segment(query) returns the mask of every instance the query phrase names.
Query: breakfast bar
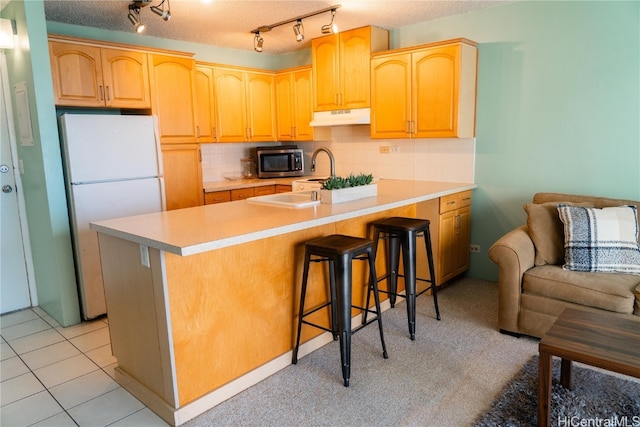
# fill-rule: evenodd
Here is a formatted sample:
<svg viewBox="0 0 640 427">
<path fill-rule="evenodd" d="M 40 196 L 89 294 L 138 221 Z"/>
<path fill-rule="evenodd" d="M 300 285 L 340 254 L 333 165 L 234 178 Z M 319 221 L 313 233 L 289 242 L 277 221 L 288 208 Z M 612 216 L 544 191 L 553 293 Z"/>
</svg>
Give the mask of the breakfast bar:
<svg viewBox="0 0 640 427">
<path fill-rule="evenodd" d="M 113 355 L 117 358 L 116 380 L 171 425 L 179 425 L 289 365 L 294 344 L 305 241 L 318 237 L 338 233 L 370 238 L 369 223 L 392 215 L 431 219 L 433 239 L 437 241 L 440 198 L 474 189 L 476 184 L 401 180 L 378 180 L 378 196 L 337 204 L 322 204 L 298 209 L 256 204 L 245 200 L 96 222 L 90 227 L 98 233 Z M 299 354 L 303 356 L 332 340 L 330 333 L 303 329 Z M 315 273 L 309 283 L 308 304 L 319 304 L 327 299 L 324 275 Z M 354 286 L 353 299 L 361 301 L 367 294 L 358 286 Z M 365 270 L 354 270 L 354 284 L 366 276 Z M 327 322 L 326 313 L 318 312 L 318 322 Z M 382 257 L 378 257 L 378 271 L 384 271 Z"/>
</svg>

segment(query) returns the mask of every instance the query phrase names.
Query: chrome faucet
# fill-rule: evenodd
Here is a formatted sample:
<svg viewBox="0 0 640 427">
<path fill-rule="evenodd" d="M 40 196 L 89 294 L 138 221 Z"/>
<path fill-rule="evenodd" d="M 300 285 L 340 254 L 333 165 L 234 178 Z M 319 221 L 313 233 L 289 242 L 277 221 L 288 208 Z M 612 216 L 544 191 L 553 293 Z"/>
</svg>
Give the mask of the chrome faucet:
<svg viewBox="0 0 640 427">
<path fill-rule="evenodd" d="M 311 161 L 311 165 L 310 170 L 311 172 L 315 172 L 315 166 L 316 158 L 319 152 L 323 151 L 329 156 L 330 162 L 330 174 L 332 177 L 335 176 L 335 160 L 333 154 L 328 148 L 324 147 L 320 147 L 313 153 Z"/>
</svg>

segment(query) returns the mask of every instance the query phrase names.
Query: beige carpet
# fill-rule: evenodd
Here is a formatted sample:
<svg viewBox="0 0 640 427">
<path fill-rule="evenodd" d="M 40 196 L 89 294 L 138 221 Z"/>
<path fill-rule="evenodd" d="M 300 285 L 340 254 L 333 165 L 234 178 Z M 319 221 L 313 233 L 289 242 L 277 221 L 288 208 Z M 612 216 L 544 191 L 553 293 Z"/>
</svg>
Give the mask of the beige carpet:
<svg viewBox="0 0 640 427">
<path fill-rule="evenodd" d="M 424 294 L 417 299 L 416 341 L 411 341 L 408 336 L 405 303 L 401 303 L 383 313 L 383 324 L 389 359 L 382 359 L 378 331 L 374 324 L 356 333 L 352 339 L 351 385 L 347 388 L 342 385 L 338 342 L 333 342 L 299 360 L 298 364 L 289 366 L 271 377 L 188 422 L 185 426 L 372 426 L 470 426 L 478 415 L 484 412 L 509 381 L 537 351 L 537 340 L 525 337 L 517 338 L 498 333 L 497 320 L 497 284 L 471 279 L 460 279 L 438 292 L 442 321 L 436 321 L 432 297 Z"/>
</svg>

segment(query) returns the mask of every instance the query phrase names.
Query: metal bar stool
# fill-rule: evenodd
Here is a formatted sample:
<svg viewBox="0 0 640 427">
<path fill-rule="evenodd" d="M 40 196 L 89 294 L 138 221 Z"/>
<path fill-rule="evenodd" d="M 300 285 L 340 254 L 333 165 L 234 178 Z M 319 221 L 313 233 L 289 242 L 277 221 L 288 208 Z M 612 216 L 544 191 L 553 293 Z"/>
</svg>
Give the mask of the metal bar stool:
<svg viewBox="0 0 640 427">
<path fill-rule="evenodd" d="M 379 238 L 387 239 L 388 243 L 387 260 L 387 274 L 377 278 L 378 282 L 388 278 L 388 290 L 379 291 L 389 295 L 391 307 L 395 307 L 396 296 L 407 298 L 407 311 L 409 331 L 411 340 L 415 340 L 415 306 L 417 297 L 428 290 L 432 290 L 437 320 L 441 319 L 438 306 L 437 295 L 437 288 L 430 233 L 429 229 L 430 221 L 425 219 L 420 219 L 400 217 L 390 217 L 373 223 L 374 231 L 373 248 L 375 257 L 377 250 Z M 429 271 L 430 279 L 416 277 L 416 237 L 423 237 L 424 239 Z M 397 277 L 405 277 L 405 295 L 399 294 L 397 290 Z M 430 286 L 416 293 L 416 281 L 429 282 Z M 402 249 L 403 259 L 403 275 L 399 274 L 399 263 L 400 249 Z"/>
<path fill-rule="evenodd" d="M 380 304 L 375 267 L 375 259 L 371 240 L 368 239 L 336 234 L 314 239 L 305 244 L 305 256 L 296 343 L 291 362 L 296 365 L 301 333 L 303 323 L 332 333 L 335 340 L 339 338 L 344 386 L 349 387 L 351 350 L 351 335 L 371 323 L 377 320 L 383 352 L 383 358 L 388 358 L 382 329 Z M 330 277 L 330 301 L 305 313 L 304 306 L 310 262 L 328 262 Z M 352 260 L 367 260 L 369 265 L 369 283 L 367 297 L 367 307 L 360 307 L 352 304 Z M 304 320 L 305 317 L 327 306 L 331 306 L 331 329 Z M 351 329 L 351 308 L 362 310 L 365 314 L 362 324 L 354 330 Z M 370 291 L 374 292 L 375 310 L 369 309 Z M 365 315 L 370 312 L 376 314 L 375 318 L 367 322 Z"/>
</svg>

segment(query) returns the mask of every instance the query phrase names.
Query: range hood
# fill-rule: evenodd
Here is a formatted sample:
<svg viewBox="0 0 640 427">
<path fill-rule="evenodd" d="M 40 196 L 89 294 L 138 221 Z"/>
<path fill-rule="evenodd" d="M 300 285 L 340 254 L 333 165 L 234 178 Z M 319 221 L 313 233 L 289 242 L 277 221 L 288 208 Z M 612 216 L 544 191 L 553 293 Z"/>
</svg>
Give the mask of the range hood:
<svg viewBox="0 0 640 427">
<path fill-rule="evenodd" d="M 310 126 L 338 126 L 349 125 L 370 124 L 370 108 L 363 108 L 359 109 L 352 109 L 338 110 L 319 112 L 314 112 L 313 119 L 310 123 Z"/>
</svg>

